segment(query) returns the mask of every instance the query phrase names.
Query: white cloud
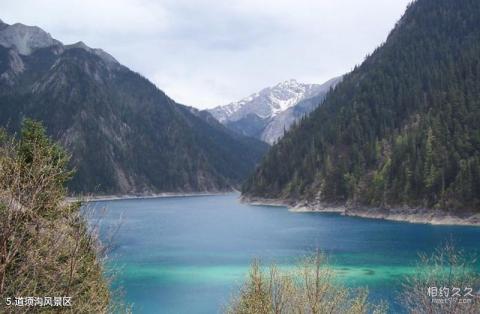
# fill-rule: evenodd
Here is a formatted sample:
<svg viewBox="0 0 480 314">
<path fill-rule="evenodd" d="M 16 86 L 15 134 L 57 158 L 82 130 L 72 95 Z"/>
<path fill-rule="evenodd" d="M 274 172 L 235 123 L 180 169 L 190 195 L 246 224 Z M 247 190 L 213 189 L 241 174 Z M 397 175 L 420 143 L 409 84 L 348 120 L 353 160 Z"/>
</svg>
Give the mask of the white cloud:
<svg viewBox="0 0 480 314">
<path fill-rule="evenodd" d="M 227 103 L 236 100 L 260 89 L 286 79 L 295 78 L 302 81 L 319 83 L 350 70 L 385 40 L 388 33 L 402 14 L 410 0 L 229 0 L 164 0 L 160 1 L 148 0 L 76 0 L 72 1 L 58 0 L 2 0 L 0 17 L 9 23 L 19 22 L 42 27 L 55 37 L 67 43 L 82 40 L 91 46 L 103 48 L 132 69 L 145 75 L 178 102 L 203 108 Z"/>
</svg>

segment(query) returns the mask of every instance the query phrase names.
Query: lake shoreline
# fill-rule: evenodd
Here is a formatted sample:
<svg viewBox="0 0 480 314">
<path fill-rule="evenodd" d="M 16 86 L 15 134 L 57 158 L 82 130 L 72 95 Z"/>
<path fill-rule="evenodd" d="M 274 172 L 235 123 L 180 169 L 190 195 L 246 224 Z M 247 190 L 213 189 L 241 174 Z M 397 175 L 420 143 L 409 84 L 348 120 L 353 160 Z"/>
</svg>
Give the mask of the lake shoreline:
<svg viewBox="0 0 480 314">
<path fill-rule="evenodd" d="M 476 226 L 480 227 L 480 213 L 466 212 L 455 214 L 443 211 L 420 208 L 410 208 L 406 207 L 390 208 L 380 208 L 361 206 L 348 206 L 344 204 L 329 204 L 320 202 L 298 201 L 283 199 L 279 199 L 255 198 L 242 196 L 241 201 L 248 204 L 256 206 L 276 206 L 287 207 L 289 211 L 299 213 L 305 212 L 324 213 L 336 213 L 345 216 L 387 220 L 420 224 L 443 225 L 470 226 Z"/>
<path fill-rule="evenodd" d="M 112 195 L 95 195 L 76 197 L 68 197 L 67 200 L 69 202 L 80 201 L 78 200 L 90 202 L 103 201 L 128 200 L 152 199 L 159 198 L 189 197 L 204 196 L 211 196 L 226 195 L 231 194 L 236 192 L 234 191 L 227 191 L 223 192 L 196 192 L 186 193 L 166 192 L 162 193 L 142 194 L 134 194 Z"/>
</svg>

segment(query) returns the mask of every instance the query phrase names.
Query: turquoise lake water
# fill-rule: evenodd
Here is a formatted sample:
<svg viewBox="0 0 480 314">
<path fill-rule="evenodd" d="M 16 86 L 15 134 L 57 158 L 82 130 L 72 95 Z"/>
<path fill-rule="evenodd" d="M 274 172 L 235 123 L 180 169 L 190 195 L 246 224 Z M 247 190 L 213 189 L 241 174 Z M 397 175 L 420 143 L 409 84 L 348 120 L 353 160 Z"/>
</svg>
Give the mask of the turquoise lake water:
<svg viewBox="0 0 480 314">
<path fill-rule="evenodd" d="M 110 265 L 119 271 L 114 285 L 123 286 L 127 303 L 133 304 L 134 313 L 189 313 L 218 313 L 244 279 L 252 258 L 258 257 L 267 264 L 273 261 L 286 267 L 293 265 L 298 259 L 319 249 L 327 253 L 341 280 L 351 287 L 368 286 L 372 299 L 384 299 L 390 302 L 394 310 L 401 276 L 412 272 L 420 252 L 430 252 L 447 241 L 453 240 L 457 247 L 470 251 L 480 251 L 480 227 L 436 226 L 347 217 L 336 214 L 322 213 L 293 213 L 282 207 L 252 206 L 240 203 L 237 194 L 225 195 L 106 201 L 92 203 L 95 209 L 107 208 L 101 223 L 102 237 L 105 241 L 117 227 L 110 256 Z"/>
</svg>

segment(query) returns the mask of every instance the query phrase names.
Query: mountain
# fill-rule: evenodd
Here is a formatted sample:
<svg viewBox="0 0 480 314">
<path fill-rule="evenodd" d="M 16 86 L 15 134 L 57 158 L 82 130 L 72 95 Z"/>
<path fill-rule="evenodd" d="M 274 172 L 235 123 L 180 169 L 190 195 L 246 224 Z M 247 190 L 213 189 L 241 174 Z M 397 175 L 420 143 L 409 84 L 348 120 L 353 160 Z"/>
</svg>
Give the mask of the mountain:
<svg viewBox="0 0 480 314">
<path fill-rule="evenodd" d="M 386 208 L 399 206 L 460 211 L 480 211 L 480 58 L 480 2 L 476 0 L 417 0 L 410 5 L 383 45 L 343 79 L 327 97 L 322 105 L 298 126 L 292 129 L 277 145 L 273 146 L 256 172 L 243 187 L 244 196 L 355 204 Z"/>
<path fill-rule="evenodd" d="M 282 137 L 285 131 L 289 129 L 293 123 L 316 108 L 323 100 L 328 91 L 340 81 L 341 77 L 330 80 L 322 85 L 312 84 L 302 84 L 293 79 L 280 83 L 273 87 L 266 88 L 261 91 L 239 101 L 227 105 L 214 108 L 209 111 L 212 115 L 227 127 L 241 134 L 248 136 L 257 138 L 266 142 L 272 144 Z"/>
<path fill-rule="evenodd" d="M 239 185 L 253 169 L 268 147 L 262 142 L 241 136 L 225 128 L 207 113 L 198 114 L 190 108 L 177 104 L 148 80 L 124 66 L 103 50 L 90 48 L 81 42 L 71 45 L 64 45 L 39 28 L 20 24 L 9 25 L 0 22 L 0 124 L 12 133 L 19 130 L 23 119 L 27 117 L 42 121 L 49 134 L 72 154 L 72 163 L 77 172 L 70 185 L 71 191 L 105 194 L 211 191 L 229 190 Z"/>
</svg>

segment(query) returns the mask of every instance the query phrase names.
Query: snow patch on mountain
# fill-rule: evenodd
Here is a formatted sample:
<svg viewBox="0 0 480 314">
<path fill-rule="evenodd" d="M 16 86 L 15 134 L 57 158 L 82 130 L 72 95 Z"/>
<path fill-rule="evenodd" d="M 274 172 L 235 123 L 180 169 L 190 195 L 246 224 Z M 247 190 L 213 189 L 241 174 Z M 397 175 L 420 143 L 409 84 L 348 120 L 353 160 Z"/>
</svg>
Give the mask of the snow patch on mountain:
<svg viewBox="0 0 480 314">
<path fill-rule="evenodd" d="M 241 134 L 256 137 L 268 143 L 272 144 L 283 136 L 285 130 L 288 130 L 293 123 L 316 108 L 323 100 L 328 91 L 340 81 L 342 77 L 338 77 L 321 84 L 306 84 L 300 83 L 293 79 L 282 82 L 272 87 L 268 87 L 241 100 L 224 106 L 220 106 L 209 110 L 212 115 L 223 124 Z"/>
<path fill-rule="evenodd" d="M 255 114 L 262 118 L 269 118 L 293 106 L 303 99 L 314 96 L 321 85 L 313 84 L 303 84 L 291 79 L 280 83 L 272 87 L 266 88 L 243 99 L 237 102 L 234 102 L 224 106 L 219 106 L 210 110 L 210 113 L 222 123 L 237 121 L 249 114 Z"/>
</svg>

